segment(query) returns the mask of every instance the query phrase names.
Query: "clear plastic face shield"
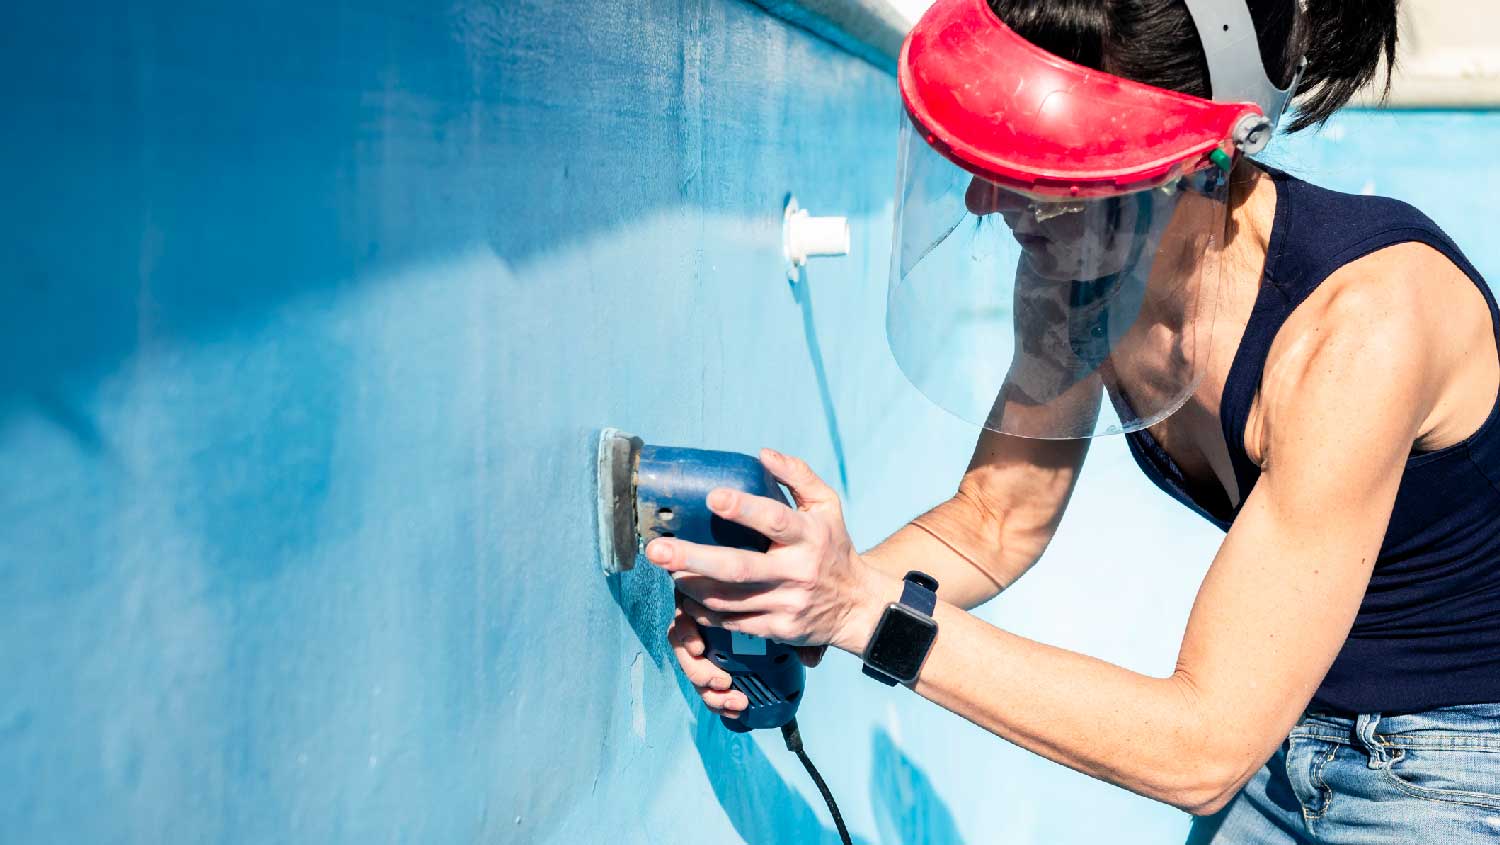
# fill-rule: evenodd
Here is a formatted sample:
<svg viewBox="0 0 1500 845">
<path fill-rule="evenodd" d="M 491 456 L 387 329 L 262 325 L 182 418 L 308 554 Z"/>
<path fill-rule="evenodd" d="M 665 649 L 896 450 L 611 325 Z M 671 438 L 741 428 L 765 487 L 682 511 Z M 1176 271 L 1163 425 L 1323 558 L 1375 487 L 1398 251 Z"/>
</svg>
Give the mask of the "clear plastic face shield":
<svg viewBox="0 0 1500 845">
<path fill-rule="evenodd" d="M 896 215 L 887 315 L 888 340 L 895 359 L 909 380 L 930 399 L 963 419 L 1002 433 L 1046 439 L 1081 438 L 1138 430 L 1159 421 L 1187 401 L 1203 377 L 1218 294 L 1220 254 L 1228 223 L 1227 180 L 1217 167 L 1170 178 L 1157 186 L 1111 196 L 1072 198 L 1040 196 L 991 182 L 959 167 L 930 147 L 903 115 Z"/>
<path fill-rule="evenodd" d="M 983 0 L 936 0 L 908 36 L 897 64 L 904 105 L 887 318 L 888 345 L 907 378 L 929 398 L 960 417 L 995 431 L 1032 438 L 1071 439 L 1140 430 L 1165 418 L 1189 400 L 1207 371 L 1229 220 L 1229 174 L 1237 156 L 1264 148 L 1293 89 L 1273 86 L 1265 75 L 1245 0 L 1186 0 L 1208 61 L 1214 100 L 1163 90 L 1074 64 L 1028 43 L 999 20 Z"/>
</svg>

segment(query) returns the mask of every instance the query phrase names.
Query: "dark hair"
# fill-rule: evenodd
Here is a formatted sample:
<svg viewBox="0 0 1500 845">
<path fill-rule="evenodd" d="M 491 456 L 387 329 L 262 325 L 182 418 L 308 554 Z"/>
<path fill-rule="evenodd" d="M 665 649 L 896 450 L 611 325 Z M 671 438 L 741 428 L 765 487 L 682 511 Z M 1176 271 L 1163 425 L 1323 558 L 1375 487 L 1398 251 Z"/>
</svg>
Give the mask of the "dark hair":
<svg viewBox="0 0 1500 845">
<path fill-rule="evenodd" d="M 1184 0 L 986 0 L 998 16 L 1018 34 L 1042 48 L 1077 63 L 1140 82 L 1201 97 L 1210 96 L 1207 63 L 1193 22 Z M 1382 95 L 1389 90 L 1397 40 L 1397 0 L 1307 0 L 1303 16 L 1296 13 L 1297 0 L 1248 0 L 1268 77 L 1281 86 L 1290 82 L 1298 57 L 1306 55 L 1307 65 L 1294 101 L 1298 112 L 1287 130 L 1293 132 L 1324 123 L 1359 90 L 1376 77 L 1384 59 L 1385 73 Z"/>
</svg>

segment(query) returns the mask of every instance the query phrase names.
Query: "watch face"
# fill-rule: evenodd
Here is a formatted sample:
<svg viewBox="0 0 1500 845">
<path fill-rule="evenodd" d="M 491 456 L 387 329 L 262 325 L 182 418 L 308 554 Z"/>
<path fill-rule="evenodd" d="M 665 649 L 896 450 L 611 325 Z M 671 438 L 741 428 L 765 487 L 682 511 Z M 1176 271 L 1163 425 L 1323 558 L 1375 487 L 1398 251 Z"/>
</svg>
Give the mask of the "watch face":
<svg viewBox="0 0 1500 845">
<path fill-rule="evenodd" d="M 892 604 L 883 616 L 872 638 L 866 659 L 871 666 L 904 683 L 914 680 L 937 633 L 936 624 L 931 620 L 902 605 Z"/>
</svg>

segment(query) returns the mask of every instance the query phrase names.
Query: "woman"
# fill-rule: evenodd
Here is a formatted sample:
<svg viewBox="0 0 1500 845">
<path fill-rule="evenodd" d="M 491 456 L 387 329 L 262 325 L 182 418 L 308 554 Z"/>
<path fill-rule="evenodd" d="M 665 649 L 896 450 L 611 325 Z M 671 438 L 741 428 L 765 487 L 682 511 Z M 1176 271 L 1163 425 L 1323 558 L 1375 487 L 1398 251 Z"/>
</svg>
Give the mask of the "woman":
<svg viewBox="0 0 1500 845">
<path fill-rule="evenodd" d="M 1313 0 L 1303 9 L 1283 0 L 991 0 L 940 0 L 907 39 L 899 78 L 909 117 L 888 330 L 898 363 L 928 396 L 986 426 L 957 494 L 863 555 L 853 551 L 834 493 L 800 461 L 765 450 L 761 460 L 794 493 L 797 509 L 725 489 L 710 494 L 711 509 L 772 538 L 765 555 L 659 538 L 646 553 L 677 580 L 680 608 L 668 638 L 709 708 L 733 717 L 747 700 L 705 656 L 698 626 L 712 625 L 810 647 L 832 645 L 863 657 L 876 676 L 904 681 L 922 696 L 1041 756 L 1198 815 L 1193 843 L 1471 843 L 1500 841 L 1500 361 L 1495 304 L 1478 274 L 1430 220 L 1397 201 L 1333 194 L 1252 162 L 1296 88 L 1295 131 L 1324 121 L 1394 55 L 1396 0 Z M 1174 674 L 1157 679 L 1010 634 L 965 613 L 1018 579 L 1042 554 L 1065 508 L 1091 435 L 1123 431 L 1139 464 L 1163 490 L 1228 531 L 1194 604 Z"/>
</svg>

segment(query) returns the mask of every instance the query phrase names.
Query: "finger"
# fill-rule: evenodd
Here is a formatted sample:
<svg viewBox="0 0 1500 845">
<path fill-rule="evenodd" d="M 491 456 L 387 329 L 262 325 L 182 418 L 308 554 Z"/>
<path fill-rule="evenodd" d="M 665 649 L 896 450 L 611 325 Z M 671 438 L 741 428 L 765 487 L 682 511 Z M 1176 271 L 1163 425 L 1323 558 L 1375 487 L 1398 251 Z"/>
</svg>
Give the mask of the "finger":
<svg viewBox="0 0 1500 845">
<path fill-rule="evenodd" d="M 683 670 L 684 675 L 701 694 L 711 691 L 728 691 L 732 685 L 732 679 L 729 674 L 719 669 L 710 661 L 704 658 L 691 656 L 682 644 L 673 644 L 673 652 Z"/>
<path fill-rule="evenodd" d="M 711 579 L 685 572 L 678 572 L 671 575 L 679 592 L 706 608 L 719 613 L 762 613 L 776 609 L 779 601 L 776 594 L 763 586 L 727 584 Z"/>
<path fill-rule="evenodd" d="M 704 545 L 673 538 L 656 538 L 646 546 L 646 556 L 651 561 L 669 572 L 687 572 L 731 584 L 752 584 L 769 582 L 766 555 L 737 548 Z"/>
<path fill-rule="evenodd" d="M 701 692 L 701 697 L 706 705 L 714 711 L 727 716 L 736 717 L 748 707 L 748 699 L 742 692 L 731 690 L 726 692 L 714 691 Z"/>
<path fill-rule="evenodd" d="M 679 609 L 668 629 L 667 638 L 679 663 L 690 682 L 701 691 L 705 689 L 728 690 L 731 684 L 731 678 L 726 672 L 704 656 L 706 649 L 696 624 Z M 689 645 L 689 639 L 698 643 L 697 654 Z"/>
<path fill-rule="evenodd" d="M 754 622 L 758 614 L 721 613 L 707 608 L 689 596 L 683 595 L 680 600 L 680 606 L 683 613 L 699 626 L 720 628 L 726 630 L 760 635 Z"/>
<path fill-rule="evenodd" d="M 675 613 L 674 618 L 668 629 L 668 641 L 674 645 L 679 645 L 685 649 L 689 655 L 696 658 L 704 655 L 706 651 L 706 645 L 696 623 L 684 615 L 679 608 Z"/>
<path fill-rule="evenodd" d="M 791 544 L 802 538 L 805 517 L 781 502 L 764 497 L 750 495 L 727 488 L 716 488 L 708 494 L 707 503 L 711 511 L 723 518 L 741 524 L 758 532 L 778 544 Z"/>
<path fill-rule="evenodd" d="M 798 458 L 787 456 L 770 449 L 762 449 L 760 455 L 762 462 L 780 482 L 787 486 L 799 507 L 805 508 L 829 504 L 838 505 L 839 501 L 836 492 L 813 472 L 805 462 Z"/>
</svg>

